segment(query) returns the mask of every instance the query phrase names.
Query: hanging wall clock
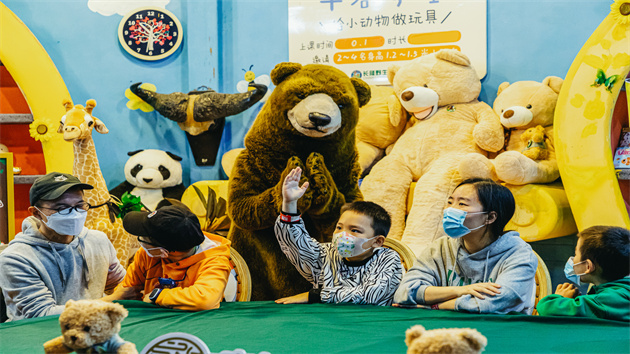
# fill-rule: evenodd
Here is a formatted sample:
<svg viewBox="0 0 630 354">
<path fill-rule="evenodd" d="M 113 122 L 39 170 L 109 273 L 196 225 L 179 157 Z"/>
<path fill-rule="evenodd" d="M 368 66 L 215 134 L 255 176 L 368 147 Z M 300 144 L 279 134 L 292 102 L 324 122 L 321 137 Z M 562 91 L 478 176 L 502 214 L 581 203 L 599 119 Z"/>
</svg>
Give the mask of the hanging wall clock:
<svg viewBox="0 0 630 354">
<path fill-rule="evenodd" d="M 119 41 L 122 46 L 128 53 L 137 58 L 150 61 L 159 60 L 167 57 L 176 52 L 182 42 L 183 34 L 181 23 L 172 13 L 162 8 L 145 7 L 133 10 L 123 17 L 119 25 L 118 32 Z"/>
</svg>

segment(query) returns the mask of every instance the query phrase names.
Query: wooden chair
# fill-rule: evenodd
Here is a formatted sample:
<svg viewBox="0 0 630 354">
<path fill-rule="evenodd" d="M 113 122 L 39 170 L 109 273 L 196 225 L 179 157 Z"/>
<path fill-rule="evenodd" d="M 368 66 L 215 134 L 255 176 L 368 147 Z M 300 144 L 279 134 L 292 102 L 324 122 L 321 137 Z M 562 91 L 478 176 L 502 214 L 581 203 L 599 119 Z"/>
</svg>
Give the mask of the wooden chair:
<svg viewBox="0 0 630 354">
<path fill-rule="evenodd" d="M 230 247 L 230 264 L 232 268 L 231 276 L 234 276 L 236 280 L 236 297 L 234 301 L 239 302 L 243 302 L 250 301 L 251 297 L 251 277 L 249 269 L 245 261 L 242 257 L 234 248 Z"/>
<path fill-rule="evenodd" d="M 539 300 L 552 293 L 552 285 L 551 281 L 550 274 L 546 265 L 541 257 L 534 251 L 533 251 L 536 256 L 538 260 L 538 264 L 537 269 L 535 275 L 535 285 L 536 283 L 535 296 L 534 307 L 536 306 Z M 534 309 L 532 315 L 538 315 L 537 309 Z"/>
<path fill-rule="evenodd" d="M 391 249 L 397 252 L 400 256 L 403 267 L 406 273 L 413 265 L 416 259 L 416 257 L 412 250 L 406 245 L 399 241 L 391 238 L 386 238 L 383 246 Z"/>
</svg>

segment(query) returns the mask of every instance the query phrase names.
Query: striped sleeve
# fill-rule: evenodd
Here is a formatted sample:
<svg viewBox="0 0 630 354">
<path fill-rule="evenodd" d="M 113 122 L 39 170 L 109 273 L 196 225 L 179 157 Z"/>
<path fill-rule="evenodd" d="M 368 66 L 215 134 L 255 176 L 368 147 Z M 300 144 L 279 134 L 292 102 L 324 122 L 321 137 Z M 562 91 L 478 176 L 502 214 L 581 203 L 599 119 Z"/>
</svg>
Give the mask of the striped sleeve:
<svg viewBox="0 0 630 354">
<path fill-rule="evenodd" d="M 302 220 L 289 222 L 283 222 L 279 216 L 276 221 L 274 229 L 276 237 L 280 245 L 281 249 L 288 259 L 296 268 L 303 277 L 317 288 L 317 280 L 322 269 L 326 252 L 323 246 L 311 237 L 309 235 Z"/>
<path fill-rule="evenodd" d="M 374 261 L 369 264 L 369 269 L 356 279 L 348 279 L 344 284 L 330 287 L 324 287 L 321 292 L 321 301 L 325 303 L 341 303 L 346 302 L 358 304 L 369 304 L 383 306 L 391 305 L 393 296 L 400 283 L 402 276 L 402 267 L 400 257 L 397 252 L 390 249 L 382 249 Z"/>
</svg>

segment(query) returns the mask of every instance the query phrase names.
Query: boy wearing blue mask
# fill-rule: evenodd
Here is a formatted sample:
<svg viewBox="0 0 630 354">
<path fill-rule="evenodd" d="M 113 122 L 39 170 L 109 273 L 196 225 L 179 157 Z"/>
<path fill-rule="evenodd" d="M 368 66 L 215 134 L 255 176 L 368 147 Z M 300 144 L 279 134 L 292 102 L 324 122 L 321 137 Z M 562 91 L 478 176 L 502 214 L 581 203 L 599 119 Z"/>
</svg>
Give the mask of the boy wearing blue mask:
<svg viewBox="0 0 630 354">
<path fill-rule="evenodd" d="M 515 209 L 514 197 L 507 188 L 488 179 L 467 179 L 457 186 L 448 200 L 448 207 L 444 210 L 443 227 L 448 237 L 440 238 L 418 256 L 416 264 L 407 272 L 394 296 L 395 305 L 403 307 L 418 307 L 429 306 L 434 309 L 444 309 L 480 313 L 498 313 L 519 312 L 529 314 L 533 311 L 535 284 L 534 278 L 537 266 L 537 258 L 529 245 L 520 238 L 518 233 L 513 231 L 504 231 L 504 227 L 513 216 Z"/>
<path fill-rule="evenodd" d="M 276 300 L 277 303 L 287 304 L 298 303 L 341 303 L 345 302 L 359 304 L 390 305 L 393 294 L 400 282 L 402 273 L 402 265 L 398 253 L 390 249 L 382 247 L 391 224 L 389 214 L 382 207 L 370 202 L 355 202 L 342 207 L 342 214 L 337 224 L 332 243 L 320 243 L 310 237 L 297 211 L 297 202 L 303 195 L 308 187 L 307 181 L 300 188 L 299 183 L 302 171 L 299 167 L 292 170 L 286 177 L 282 187 L 283 203 L 282 212 L 275 223 L 275 233 L 281 248 L 290 261 L 305 279 L 313 284 L 314 288 L 308 292 Z"/>
<path fill-rule="evenodd" d="M 31 205 L 28 210 L 33 215 L 23 220 L 22 229 L 0 255 L 0 287 L 5 298 L 8 320 L 14 320 L 60 314 L 64 309 L 64 305 L 68 300 L 97 299 L 102 297 L 104 292 L 111 292 L 125 275 L 125 271 L 117 259 L 115 250 L 105 234 L 99 231 L 87 229 L 84 225 L 90 205 L 83 200 L 83 190 L 93 188 L 93 186 L 83 183 L 76 177 L 65 173 L 52 172 L 37 179 L 29 191 Z M 137 290 L 132 288 L 116 294 L 121 298 L 129 298 Z M 109 296 L 102 299 L 109 300 Z"/>
<path fill-rule="evenodd" d="M 564 270 L 567 278 L 578 285 L 582 282 L 594 284 L 587 295 L 580 295 L 578 289 L 574 284 L 566 283 L 558 285 L 555 294 L 549 295 L 538 302 L 537 309 L 540 315 L 592 317 L 630 322 L 630 231 L 621 227 L 599 226 L 593 226 L 579 233 L 574 257 L 569 258 Z"/>
</svg>

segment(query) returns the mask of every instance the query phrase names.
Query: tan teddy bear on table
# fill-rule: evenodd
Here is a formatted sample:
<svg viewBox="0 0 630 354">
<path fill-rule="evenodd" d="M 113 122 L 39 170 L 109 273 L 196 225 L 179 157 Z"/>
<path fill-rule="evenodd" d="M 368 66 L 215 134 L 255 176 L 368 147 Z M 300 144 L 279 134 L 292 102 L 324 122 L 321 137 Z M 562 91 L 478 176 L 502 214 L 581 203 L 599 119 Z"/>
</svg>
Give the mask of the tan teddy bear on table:
<svg viewBox="0 0 630 354">
<path fill-rule="evenodd" d="M 442 50 L 407 62 L 401 67 L 389 66 L 388 77 L 403 107 L 413 115 L 414 124 L 400 136 L 391 152 L 376 164 L 363 181 L 361 189 L 365 199 L 379 204 L 390 213 L 393 222 L 388 237 L 402 241 L 418 254 L 437 238 L 445 235 L 441 224 L 443 211 L 450 193 L 461 180 L 458 171 L 459 163 L 467 153 L 477 153 L 482 156 L 500 150 L 504 144 L 504 132 L 497 116 L 491 107 L 477 99 L 481 89 L 481 82 L 467 56 L 456 50 Z M 406 219 L 408 192 L 413 181 L 417 181 L 414 192 L 413 202 Z"/>
<path fill-rule="evenodd" d="M 73 352 L 82 353 L 107 353 L 138 354 L 135 344 L 123 340 L 118 334 L 120 330 L 122 321 L 129 313 L 122 305 L 98 300 L 69 300 L 59 318 L 62 335 L 43 344 L 46 353 L 69 353 Z"/>
<path fill-rule="evenodd" d="M 474 329 L 466 328 L 445 328 L 441 329 L 427 330 L 422 325 L 415 325 L 406 331 L 406 337 L 405 342 L 408 348 L 407 354 L 442 354 L 446 353 L 469 354 L 477 354 L 483 352 L 487 344 L 487 338 Z"/>
<path fill-rule="evenodd" d="M 533 81 L 522 81 L 511 84 L 504 82 L 499 87 L 497 97 L 494 102 L 494 110 L 500 116 L 500 120 L 506 130 L 506 136 L 505 147 L 493 161 L 479 154 L 469 154 L 461 163 L 459 169 L 463 178 L 474 177 L 490 178 L 515 185 L 522 185 L 532 183 L 551 183 L 559 177 L 559 171 L 556 160 L 553 142 L 553 118 L 559 92 L 564 79 L 550 75 L 540 83 Z M 531 146 L 542 148 L 533 150 L 546 150 L 543 158 L 527 147 L 531 139 L 522 139 L 523 134 L 529 135 L 528 129 L 539 127 L 544 128 L 544 141 L 543 145 Z"/>
</svg>

